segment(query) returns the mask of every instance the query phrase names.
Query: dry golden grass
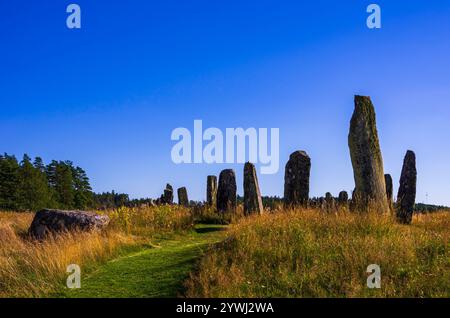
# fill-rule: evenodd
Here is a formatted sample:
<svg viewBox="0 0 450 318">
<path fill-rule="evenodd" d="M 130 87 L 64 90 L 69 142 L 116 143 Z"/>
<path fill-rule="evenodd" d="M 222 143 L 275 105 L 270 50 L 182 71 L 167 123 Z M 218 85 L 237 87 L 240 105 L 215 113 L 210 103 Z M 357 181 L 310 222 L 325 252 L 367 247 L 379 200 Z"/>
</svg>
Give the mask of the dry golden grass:
<svg viewBox="0 0 450 318">
<path fill-rule="evenodd" d="M 228 239 L 216 249 L 212 250 L 201 262 L 198 269 L 186 283 L 188 297 L 450 297 L 450 264 L 449 255 L 450 213 L 446 212 L 415 216 L 411 226 L 398 225 L 389 215 L 381 215 L 373 213 L 363 214 L 354 214 L 343 211 L 336 214 L 313 210 L 295 210 L 246 218 L 231 227 Z M 366 267 L 371 264 L 378 264 L 381 268 L 381 289 L 368 289 Z"/>
<path fill-rule="evenodd" d="M 110 211 L 102 212 L 109 215 L 111 219 L 111 225 L 107 231 L 86 233 L 65 233 L 40 242 L 30 239 L 26 234 L 33 217 L 33 213 L 20 213 L 0 212 L 0 297 L 45 297 L 64 287 L 67 276 L 66 269 L 69 264 L 78 264 L 84 272 L 119 255 L 123 251 L 130 248 L 137 247 L 150 242 L 151 238 L 158 234 L 189 229 L 192 225 L 192 217 L 187 209 L 175 207 L 156 207 L 136 209 L 122 208 Z"/>
</svg>

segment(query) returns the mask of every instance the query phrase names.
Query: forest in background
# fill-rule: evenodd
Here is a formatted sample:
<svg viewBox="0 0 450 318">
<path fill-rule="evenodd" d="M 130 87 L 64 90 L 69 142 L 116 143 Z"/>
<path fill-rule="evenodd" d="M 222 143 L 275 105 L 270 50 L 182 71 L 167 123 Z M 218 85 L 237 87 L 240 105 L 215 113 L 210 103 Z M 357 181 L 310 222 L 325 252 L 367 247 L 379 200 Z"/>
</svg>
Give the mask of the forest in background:
<svg viewBox="0 0 450 318">
<path fill-rule="evenodd" d="M 114 192 L 94 193 L 90 184 L 90 180 L 83 168 L 74 165 L 72 161 L 62 161 L 52 160 L 47 166 L 40 157 L 32 158 L 25 154 L 20 162 L 16 157 L 6 154 L 0 155 L 0 210 L 21 211 L 36 211 L 43 208 L 72 209 L 109 209 L 126 206 L 133 207 L 144 205 L 152 202 L 150 198 L 130 199 L 128 194 Z M 418 203 L 415 210 L 422 213 L 446 210 L 449 207 Z M 278 197 L 262 196 L 264 207 L 271 209 L 275 209 L 277 205 L 282 204 L 283 198 Z M 239 195 L 236 200 L 242 204 L 243 198 Z M 201 203 L 191 200 L 192 205 Z"/>
<path fill-rule="evenodd" d="M 131 200 L 127 194 L 113 192 L 108 192 L 97 194 L 93 192 L 86 171 L 81 167 L 74 165 L 72 161 L 61 161 L 53 160 L 47 164 L 39 157 L 33 158 L 25 154 L 20 162 L 15 156 L 6 154 L 0 155 L 0 210 L 21 211 L 35 211 L 45 208 L 70 209 L 103 209 L 135 205 L 146 202 L 147 199 Z"/>
</svg>

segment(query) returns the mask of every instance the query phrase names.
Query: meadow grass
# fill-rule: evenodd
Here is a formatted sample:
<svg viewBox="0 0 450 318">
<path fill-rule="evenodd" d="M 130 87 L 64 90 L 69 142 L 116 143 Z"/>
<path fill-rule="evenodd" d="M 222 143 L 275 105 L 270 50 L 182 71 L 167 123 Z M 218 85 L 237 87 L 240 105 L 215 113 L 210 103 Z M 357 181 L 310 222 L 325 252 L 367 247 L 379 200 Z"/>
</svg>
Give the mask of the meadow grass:
<svg viewBox="0 0 450 318">
<path fill-rule="evenodd" d="M 185 284 L 187 289 L 186 297 L 450 297 L 450 276 L 449 239 L 450 213 L 446 212 L 423 215 L 415 215 L 412 225 L 400 225 L 389 215 L 382 215 L 375 213 L 360 214 L 343 211 L 336 213 L 328 213 L 318 210 L 292 210 L 250 217 L 230 226 L 228 237 L 219 247 L 209 252 L 201 261 L 197 271 L 192 274 Z M 378 264 L 381 268 L 381 289 L 368 289 L 366 268 L 371 264 Z"/>
<path fill-rule="evenodd" d="M 184 233 L 177 233 L 155 240 L 153 248 L 143 248 L 138 251 L 115 259 L 101 266 L 89 275 L 83 277 L 81 289 L 63 289 L 58 297 L 88 298 L 97 297 L 107 298 L 116 297 L 140 298 L 147 297 L 176 297 L 183 294 L 183 283 L 188 277 L 199 258 L 210 249 L 211 244 L 221 241 L 225 235 L 225 226 L 219 225 L 206 225 L 200 224 L 195 226 L 195 229 Z"/>
<path fill-rule="evenodd" d="M 193 220 L 189 209 L 172 206 L 142 208 L 121 208 L 114 210 L 100 212 L 110 216 L 112 222 L 106 231 L 65 233 L 39 241 L 31 239 L 27 234 L 27 230 L 33 218 L 34 213 L 22 213 L 0 212 L 0 297 L 47 297 L 65 287 L 65 281 L 67 277 L 66 269 L 69 264 L 77 264 L 82 268 L 83 273 L 87 273 L 111 259 L 149 246 L 160 236 L 173 233 L 183 232 L 193 227 Z"/>
</svg>

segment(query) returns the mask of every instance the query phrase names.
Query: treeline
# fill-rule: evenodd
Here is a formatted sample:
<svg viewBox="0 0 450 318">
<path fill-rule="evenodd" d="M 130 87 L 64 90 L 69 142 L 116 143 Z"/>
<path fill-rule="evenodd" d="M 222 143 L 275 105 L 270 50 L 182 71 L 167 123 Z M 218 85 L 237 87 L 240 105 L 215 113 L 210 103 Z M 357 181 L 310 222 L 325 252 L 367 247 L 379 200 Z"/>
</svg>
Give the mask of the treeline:
<svg viewBox="0 0 450 318">
<path fill-rule="evenodd" d="M 33 211 L 45 208 L 78 209 L 84 209 L 94 205 L 94 197 L 90 183 L 85 171 L 80 167 L 76 166 L 70 161 L 59 161 L 53 160 L 46 166 L 41 158 L 37 156 L 33 161 L 26 153 L 20 162 L 12 155 L 5 154 L 0 156 L 0 209 L 5 210 L 28 211 Z"/>
<path fill-rule="evenodd" d="M 419 213 L 430 213 L 440 211 L 450 211 L 450 208 L 445 206 L 433 205 L 425 204 L 421 203 L 417 203 L 415 206 L 415 211 Z"/>
<path fill-rule="evenodd" d="M 128 206 L 130 203 L 129 194 L 115 193 L 115 191 L 111 191 L 113 192 L 106 192 L 98 194 L 94 194 L 94 196 L 95 208 L 100 209 L 107 209 L 119 207 L 124 206 Z"/>
<path fill-rule="evenodd" d="M 121 193 L 117 193 L 114 191 L 110 192 L 106 192 L 98 194 L 94 194 L 94 204 L 96 209 L 108 209 L 120 207 L 124 206 L 131 207 L 138 207 L 144 205 L 152 205 L 154 204 L 152 199 L 148 198 L 134 199 L 130 199 L 128 194 Z"/>
</svg>

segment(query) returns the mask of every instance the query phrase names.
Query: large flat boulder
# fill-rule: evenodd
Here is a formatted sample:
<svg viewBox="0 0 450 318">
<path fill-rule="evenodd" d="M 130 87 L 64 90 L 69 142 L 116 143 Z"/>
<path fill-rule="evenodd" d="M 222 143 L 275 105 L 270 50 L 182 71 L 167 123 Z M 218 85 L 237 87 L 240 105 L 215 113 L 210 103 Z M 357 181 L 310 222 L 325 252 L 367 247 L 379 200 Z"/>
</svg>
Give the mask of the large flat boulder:
<svg viewBox="0 0 450 318">
<path fill-rule="evenodd" d="M 73 211 L 55 210 L 45 209 L 37 212 L 29 228 L 29 234 L 38 239 L 43 239 L 49 234 L 54 234 L 69 231 L 89 231 L 97 229 L 102 229 L 108 225 L 110 220 L 108 216 L 104 215 L 100 215 L 93 212 L 79 211 Z"/>
</svg>

